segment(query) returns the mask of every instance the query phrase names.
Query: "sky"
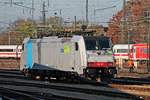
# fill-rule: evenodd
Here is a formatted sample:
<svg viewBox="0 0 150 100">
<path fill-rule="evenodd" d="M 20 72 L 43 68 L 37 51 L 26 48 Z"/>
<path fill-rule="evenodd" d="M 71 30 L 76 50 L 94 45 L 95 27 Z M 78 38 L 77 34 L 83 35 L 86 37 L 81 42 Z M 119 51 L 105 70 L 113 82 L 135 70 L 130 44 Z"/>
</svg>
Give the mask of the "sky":
<svg viewBox="0 0 150 100">
<path fill-rule="evenodd" d="M 46 11 L 46 17 L 53 16 L 54 16 L 54 13 L 57 13 L 57 16 L 59 16 L 63 17 L 64 21 L 72 21 L 74 20 L 74 16 L 76 16 L 77 20 L 85 20 L 86 18 L 86 11 L 85 6 L 86 8 L 86 0 L 33 0 L 34 2 L 34 16 L 34 20 L 38 20 L 42 18 L 42 5 L 45 1 L 47 13 Z M 13 22 L 18 19 L 23 19 L 32 18 L 32 16 L 31 9 L 28 9 L 31 8 L 32 8 L 32 0 L 12 0 L 14 2 L 18 2 L 19 5 L 21 5 L 26 6 L 24 7 L 18 6 L 16 5 L 12 5 L 10 4 L 11 0 L 4 0 L 0 0 L 0 30 L 5 29 L 3 28 L 9 25 Z M 123 0 L 88 0 L 89 2 L 89 12 L 88 16 L 89 22 L 96 22 L 97 24 L 107 25 L 105 22 L 108 22 L 116 12 L 122 9 Z M 114 6 L 116 7 L 108 9 L 102 10 L 96 10 L 95 16 L 94 13 L 94 9 L 101 9 L 111 7 Z M 24 8 L 26 7 L 30 7 L 28 8 Z M 60 12 L 61 10 L 61 14 Z"/>
</svg>

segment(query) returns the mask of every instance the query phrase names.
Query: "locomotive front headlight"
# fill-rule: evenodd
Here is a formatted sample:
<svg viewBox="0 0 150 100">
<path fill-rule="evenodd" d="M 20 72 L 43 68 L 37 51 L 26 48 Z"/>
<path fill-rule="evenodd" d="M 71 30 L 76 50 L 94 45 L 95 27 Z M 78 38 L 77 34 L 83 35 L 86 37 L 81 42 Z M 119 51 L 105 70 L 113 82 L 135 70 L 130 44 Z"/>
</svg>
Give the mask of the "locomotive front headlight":
<svg viewBox="0 0 150 100">
<path fill-rule="evenodd" d="M 107 71 L 110 73 L 113 71 L 110 69 Z"/>
<path fill-rule="evenodd" d="M 87 74 L 89 71 L 89 69 L 86 69 Z"/>
<path fill-rule="evenodd" d="M 103 71 L 99 70 L 99 74 L 100 73 Z"/>
</svg>

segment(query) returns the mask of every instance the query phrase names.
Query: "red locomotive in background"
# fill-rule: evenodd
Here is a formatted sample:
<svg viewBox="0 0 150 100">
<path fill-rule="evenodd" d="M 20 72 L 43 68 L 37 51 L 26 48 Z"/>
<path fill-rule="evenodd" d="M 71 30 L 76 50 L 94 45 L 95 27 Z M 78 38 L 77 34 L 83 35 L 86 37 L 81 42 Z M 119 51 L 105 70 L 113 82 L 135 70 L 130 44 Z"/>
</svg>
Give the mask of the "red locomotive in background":
<svg viewBox="0 0 150 100">
<path fill-rule="evenodd" d="M 142 71 L 144 68 L 144 70 L 148 70 L 149 64 L 149 52 L 148 45 L 145 43 L 140 43 L 138 44 L 120 44 L 114 45 L 113 49 L 114 55 L 115 60 L 116 58 L 116 63 L 119 67 L 120 68 L 126 67 L 130 67 L 131 65 L 135 67 L 136 70 L 137 68 L 137 71 Z M 129 50 L 130 48 L 130 52 Z"/>
<path fill-rule="evenodd" d="M 146 44 L 133 44 L 131 47 L 130 59 L 131 58 L 133 60 L 148 60 L 148 45 Z"/>
</svg>

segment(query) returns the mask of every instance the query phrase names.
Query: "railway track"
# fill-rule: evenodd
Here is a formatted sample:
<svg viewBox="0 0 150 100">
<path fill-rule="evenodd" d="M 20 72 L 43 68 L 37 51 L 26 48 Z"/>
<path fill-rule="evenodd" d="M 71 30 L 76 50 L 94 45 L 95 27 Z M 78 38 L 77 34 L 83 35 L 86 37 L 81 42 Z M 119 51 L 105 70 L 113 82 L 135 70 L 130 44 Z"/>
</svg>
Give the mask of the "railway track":
<svg viewBox="0 0 150 100">
<path fill-rule="evenodd" d="M 142 85 L 144 86 L 138 85 L 126 85 L 128 84 L 124 85 L 114 84 L 110 84 L 110 86 L 123 92 L 124 92 L 135 95 L 141 95 L 144 99 L 145 100 L 150 100 L 150 91 L 149 93 L 150 89 L 150 85 Z"/>
<path fill-rule="evenodd" d="M 40 81 L 45 81 L 46 80 L 47 81 L 55 82 L 55 83 L 59 82 L 64 83 L 75 83 L 86 84 L 95 85 L 102 86 L 106 86 L 109 85 L 105 82 L 100 82 L 102 83 L 94 81 L 93 81 L 83 78 L 82 78 L 78 80 L 58 80 L 60 81 L 54 80 L 48 80 L 48 78 L 45 78 L 45 80 L 42 80 Z M 28 77 L 25 77 L 20 71 L 14 70 L 16 71 L 12 70 L 0 70 L 0 77 L 2 78 L 6 78 L 10 77 L 9 78 L 17 79 L 32 80 L 36 80 Z"/>
<path fill-rule="evenodd" d="M 0 69 L 0 73 L 13 74 L 21 75 L 22 73 L 18 70 L 12 70 L 4 69 Z"/>
<path fill-rule="evenodd" d="M 36 92 L 32 92 L 19 90 L 6 88 L 0 88 L 0 95 L 2 95 L 1 98 L 1 100 L 67 100 L 65 99 L 72 100 L 82 100 L 77 98 L 65 97 L 61 96 L 48 93 L 41 94 L 41 93 Z"/>
<path fill-rule="evenodd" d="M 121 77 L 113 79 L 109 80 L 105 80 L 109 82 L 97 82 L 86 79 L 81 79 L 80 78 L 81 82 L 76 82 L 82 84 L 86 84 L 97 85 L 106 86 L 111 83 L 114 84 L 120 84 L 135 85 L 150 85 L 150 80 L 149 76 L 148 78 L 138 78 L 124 77 Z M 6 77 L 18 79 L 33 80 L 30 78 L 26 77 L 18 70 L 0 70 L 0 77 L 8 78 Z M 69 81 L 59 81 L 59 82 L 63 83 L 67 83 Z M 53 81 L 53 82 L 57 82 L 58 81 Z"/>
<path fill-rule="evenodd" d="M 3 88 L 1 86 L 0 91 L 0 96 L 1 100 L 8 100 L 17 99 L 21 100 L 19 99 L 24 100 L 26 99 L 31 100 L 31 99 L 34 100 L 40 99 L 36 97 L 28 94 L 16 91 L 11 89 Z"/>
<path fill-rule="evenodd" d="M 9 78 L 14 79 L 12 78 L 17 79 L 23 79 L 27 80 L 27 76 L 26 78 L 20 71 L 14 70 L 16 71 L 12 70 L 14 71 L 10 70 L 0 70 L 0 77 L 7 78 Z"/>
<path fill-rule="evenodd" d="M 135 95 L 140 95 L 146 100 L 150 100 L 150 91 L 149 93 L 150 89 L 150 79 L 149 77 L 145 78 L 147 77 L 143 78 L 139 78 L 125 77 L 119 77 L 121 78 L 111 79 L 111 84 L 108 85 L 110 86 L 124 92 Z"/>
<path fill-rule="evenodd" d="M 111 83 L 118 84 L 122 84 L 135 85 L 145 85 L 143 84 L 147 85 L 146 84 L 149 85 L 150 85 L 150 78 L 132 78 L 124 77 L 126 78 L 123 77 L 121 78 L 119 78 L 111 79 Z"/>
<path fill-rule="evenodd" d="M 44 81 L 30 80 L 22 75 L 21 73 L 17 71 L 11 72 L 8 71 L 4 72 L 0 70 L 0 87 L 2 88 L 6 88 L 15 91 L 27 94 L 31 94 L 36 96 L 35 97 L 41 96 L 41 98 L 54 97 L 54 99 L 57 98 L 57 99 L 55 100 L 59 100 L 58 98 L 60 98 L 60 100 L 62 100 L 67 98 L 71 98 L 75 100 L 82 99 L 88 100 L 82 97 L 83 96 L 76 96 L 79 97 L 77 98 L 73 96 L 67 97 L 68 93 L 65 94 L 67 95 L 63 95 L 57 94 L 58 91 L 72 92 L 86 94 L 86 96 L 90 95 L 94 96 L 93 98 L 98 96 L 103 97 L 103 96 L 108 98 L 112 98 L 116 97 L 120 99 L 129 99 L 140 100 L 144 98 L 150 98 L 145 96 L 144 96 L 140 94 L 133 94 L 129 92 L 123 91 L 122 90 L 127 87 L 124 87 L 123 89 L 123 83 L 116 81 L 119 83 L 113 83 L 108 86 L 107 85 L 103 86 L 99 84 L 97 87 L 96 85 L 82 84 L 67 83 L 61 82 L 61 83 L 50 81 Z M 57 90 L 57 92 L 55 93 L 47 92 L 36 92 L 39 91 L 42 89 L 44 89 L 44 90 L 48 89 L 52 91 Z M 28 87 L 29 88 L 34 88 L 35 91 L 31 91 L 30 89 L 28 91 Z M 22 89 L 20 88 L 24 88 L 23 87 L 27 89 L 27 90 Z M 120 79 L 118 78 L 119 79 L 115 79 L 115 81 Z M 147 91 L 149 91 L 149 88 L 148 90 L 144 89 Z M 129 91 L 130 89 L 132 90 L 130 86 Z M 127 81 L 126 85 L 128 83 Z M 32 92 L 29 92 L 30 91 Z"/>
<path fill-rule="evenodd" d="M 78 93 L 82 93 L 90 95 L 98 95 L 100 96 L 115 97 L 128 99 L 132 99 L 139 100 L 142 98 L 140 96 L 136 96 L 132 95 L 119 91 L 116 90 L 112 88 L 106 87 L 90 87 L 88 88 L 83 85 L 76 85 L 70 84 L 72 85 L 66 84 L 60 84 L 52 83 L 54 84 L 48 83 L 42 83 L 39 81 L 40 82 L 26 81 L 27 82 L 20 81 L 20 83 L 17 79 L 17 81 L 10 80 L 10 81 L 2 79 L 2 81 L 0 78 L 1 83 L 0 81 L 1 86 L 4 86 L 5 88 L 10 86 L 10 87 L 12 86 L 19 87 L 17 86 L 22 87 L 29 87 L 40 88 L 49 89 L 61 91 L 66 91 L 73 92 L 71 91 Z M 15 89 L 17 89 L 16 87 Z"/>
<path fill-rule="evenodd" d="M 38 81 L 22 79 L 17 79 L 16 77 L 16 79 L 11 77 L 7 78 L 9 77 L 2 77 L 1 75 L 0 81 L 0 85 L 1 83 L 0 87 L 5 88 L 6 88 L 16 91 L 23 91 L 20 93 L 27 93 L 29 92 L 28 88 L 35 88 L 35 91 L 31 91 L 33 92 L 28 94 L 42 94 L 46 95 L 45 94 L 49 96 L 52 93 L 45 93 L 41 92 L 36 93 L 36 89 L 38 88 L 37 92 L 38 91 L 42 89 L 51 89 L 53 92 L 53 90 L 62 91 L 72 92 L 72 91 L 76 93 L 80 93 L 88 95 L 93 95 L 103 97 L 103 96 L 108 98 L 109 97 L 114 98 L 112 97 L 116 97 L 120 99 L 141 99 L 140 97 L 136 96 L 121 92 L 111 88 L 107 87 L 97 86 L 98 87 L 94 86 L 77 84 L 73 84 L 57 83 L 52 83 L 46 82 L 45 84 L 45 81 Z M 53 93 L 53 95 L 57 96 L 57 94 Z M 28 90 L 21 89 L 22 87 L 26 89 Z M 70 97 L 75 99 L 76 99 L 75 97 Z M 81 99 L 82 98 L 78 98 L 77 99 Z M 60 96 L 59 94 L 58 98 Z M 62 97 L 65 98 L 65 96 Z M 81 96 L 76 96 L 79 97 Z M 13 87 L 15 88 L 12 88 Z"/>
</svg>

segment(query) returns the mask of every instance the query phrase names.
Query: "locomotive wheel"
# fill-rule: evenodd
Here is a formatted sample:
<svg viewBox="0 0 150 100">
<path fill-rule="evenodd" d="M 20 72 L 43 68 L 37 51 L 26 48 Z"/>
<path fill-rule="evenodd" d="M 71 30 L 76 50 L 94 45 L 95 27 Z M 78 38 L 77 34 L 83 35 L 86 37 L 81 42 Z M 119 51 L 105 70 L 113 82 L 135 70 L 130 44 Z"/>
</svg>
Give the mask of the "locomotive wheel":
<svg viewBox="0 0 150 100">
<path fill-rule="evenodd" d="M 117 74 L 113 74 L 112 77 L 113 78 L 117 78 Z"/>
<path fill-rule="evenodd" d="M 36 79 L 36 76 L 35 75 L 31 75 L 31 77 L 30 78 L 34 80 Z"/>
<path fill-rule="evenodd" d="M 45 80 L 45 76 L 41 75 L 39 75 L 39 80 L 43 80 L 41 81 Z"/>
<path fill-rule="evenodd" d="M 102 81 L 100 77 L 98 77 L 94 80 L 96 80 L 96 82 L 101 82 Z"/>
<path fill-rule="evenodd" d="M 26 72 L 23 74 L 27 77 L 31 77 L 32 75 L 30 73 Z"/>
</svg>

